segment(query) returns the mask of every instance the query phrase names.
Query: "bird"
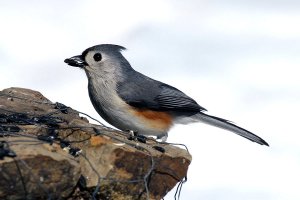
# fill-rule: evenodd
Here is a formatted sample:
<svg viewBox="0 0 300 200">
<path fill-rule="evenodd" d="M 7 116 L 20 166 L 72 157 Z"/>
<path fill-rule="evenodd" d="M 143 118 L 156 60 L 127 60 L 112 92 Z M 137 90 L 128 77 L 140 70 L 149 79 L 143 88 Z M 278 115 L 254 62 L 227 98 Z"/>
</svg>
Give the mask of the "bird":
<svg viewBox="0 0 300 200">
<path fill-rule="evenodd" d="M 113 126 L 123 131 L 130 131 L 145 136 L 154 136 L 157 140 L 166 141 L 167 139 L 169 130 L 176 124 L 187 124 L 195 122 L 200 122 L 220 128 L 234 133 L 259 144 L 269 146 L 267 142 L 260 137 L 228 120 L 222 118 L 207 114 L 207 110 L 201 106 L 193 99 L 175 87 L 149 77 L 133 69 L 121 52 L 127 49 L 123 46 L 112 44 L 101 44 L 87 48 L 82 54 L 65 59 L 64 62 L 71 66 L 80 68 L 84 70 L 88 80 L 88 91 L 91 102 L 98 113 L 103 119 Z"/>
</svg>

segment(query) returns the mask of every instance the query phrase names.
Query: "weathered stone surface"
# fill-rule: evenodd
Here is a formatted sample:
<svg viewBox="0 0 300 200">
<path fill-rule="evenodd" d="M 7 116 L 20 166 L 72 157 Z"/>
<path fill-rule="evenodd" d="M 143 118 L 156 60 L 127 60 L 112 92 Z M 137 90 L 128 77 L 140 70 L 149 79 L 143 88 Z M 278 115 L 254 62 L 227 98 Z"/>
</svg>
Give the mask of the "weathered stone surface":
<svg viewBox="0 0 300 200">
<path fill-rule="evenodd" d="M 186 176 L 187 170 L 192 158 L 186 150 L 166 144 L 160 144 L 152 140 L 142 143 L 136 140 L 128 140 L 128 135 L 124 133 L 97 125 L 88 123 L 87 119 L 79 116 L 78 112 L 70 108 L 67 108 L 60 104 L 55 104 L 51 102 L 38 92 L 27 89 L 17 88 L 9 88 L 0 92 L 0 141 L 6 141 L 9 149 L 15 152 L 16 157 L 11 158 L 6 154 L 0 162 L 0 199 L 29 199 L 50 197 L 54 199 L 60 198 L 73 199 L 91 199 L 92 195 L 97 199 L 160 199 Z M 75 157 L 67 153 L 63 148 L 71 153 L 80 155 Z M 79 154 L 76 148 L 82 149 Z M 1 146 L 0 148 L 0 159 L 1 157 Z M 164 152 L 158 151 L 162 148 Z"/>
<path fill-rule="evenodd" d="M 80 167 L 79 162 L 56 145 L 50 146 L 40 142 L 38 143 L 34 140 L 24 137 L 7 137 L 0 140 L 4 140 L 9 144 L 17 156 L 14 158 L 7 157 L 0 161 L 0 199 L 31 199 L 42 198 L 47 199 L 50 194 L 52 199 L 56 199 L 62 197 L 66 197 L 70 195 L 78 181 L 80 174 Z"/>
</svg>

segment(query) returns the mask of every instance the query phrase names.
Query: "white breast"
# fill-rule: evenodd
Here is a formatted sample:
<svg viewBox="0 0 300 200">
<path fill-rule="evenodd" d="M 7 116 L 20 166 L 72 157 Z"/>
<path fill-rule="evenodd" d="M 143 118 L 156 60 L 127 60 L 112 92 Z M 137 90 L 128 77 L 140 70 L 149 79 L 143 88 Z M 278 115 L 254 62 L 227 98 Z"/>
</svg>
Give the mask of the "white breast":
<svg viewBox="0 0 300 200">
<path fill-rule="evenodd" d="M 116 78 L 110 78 L 109 80 L 107 75 L 98 75 L 93 73 L 88 75 L 89 83 L 89 91 L 91 100 L 95 108 L 100 115 L 104 119 L 112 125 L 121 130 L 126 131 L 130 130 L 137 131 L 143 135 L 154 135 L 156 136 L 161 135 L 165 135 L 166 133 L 160 129 L 156 129 L 151 126 L 147 124 L 135 115 L 132 111 L 132 107 L 126 103 L 118 96 L 117 91 L 117 87 Z"/>
</svg>

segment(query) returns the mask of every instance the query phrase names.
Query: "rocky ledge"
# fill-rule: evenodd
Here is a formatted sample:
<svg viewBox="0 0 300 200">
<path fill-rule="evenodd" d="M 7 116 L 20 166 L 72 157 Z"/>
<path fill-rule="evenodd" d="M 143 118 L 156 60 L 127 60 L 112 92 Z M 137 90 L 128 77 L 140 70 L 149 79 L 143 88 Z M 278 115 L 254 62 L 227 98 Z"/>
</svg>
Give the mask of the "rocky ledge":
<svg viewBox="0 0 300 200">
<path fill-rule="evenodd" d="M 87 116 L 81 115 L 75 110 L 60 103 L 53 103 L 37 91 L 21 88 L 10 88 L 0 91 L 0 199 L 108 199 L 121 200 L 130 199 L 162 199 L 177 183 L 181 184 L 185 179 L 192 156 L 184 149 L 169 144 L 159 143 L 152 139 L 133 135 L 99 125 L 89 123 Z"/>
</svg>

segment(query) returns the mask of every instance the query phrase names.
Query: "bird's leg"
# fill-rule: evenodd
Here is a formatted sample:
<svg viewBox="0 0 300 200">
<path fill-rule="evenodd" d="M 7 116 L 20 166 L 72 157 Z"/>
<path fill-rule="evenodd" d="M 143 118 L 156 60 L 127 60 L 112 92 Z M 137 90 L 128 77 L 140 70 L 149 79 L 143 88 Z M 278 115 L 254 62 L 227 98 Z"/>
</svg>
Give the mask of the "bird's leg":
<svg viewBox="0 0 300 200">
<path fill-rule="evenodd" d="M 131 140 L 136 140 L 143 143 L 146 143 L 147 137 L 143 135 L 138 134 L 138 133 L 137 131 L 129 130 L 129 135 L 128 139 Z"/>
<path fill-rule="evenodd" d="M 166 133 L 164 134 L 159 135 L 155 138 L 159 141 L 157 142 L 166 142 L 166 141 L 168 137 L 168 133 Z"/>
<path fill-rule="evenodd" d="M 134 137 L 135 136 L 137 132 L 136 132 L 132 130 L 128 130 L 129 134 L 129 137 Z"/>
<path fill-rule="evenodd" d="M 137 131 L 131 130 L 127 130 L 127 131 L 129 134 L 128 139 L 130 140 L 134 140 L 135 139 L 137 135 Z"/>
</svg>

